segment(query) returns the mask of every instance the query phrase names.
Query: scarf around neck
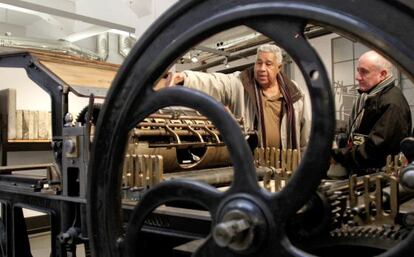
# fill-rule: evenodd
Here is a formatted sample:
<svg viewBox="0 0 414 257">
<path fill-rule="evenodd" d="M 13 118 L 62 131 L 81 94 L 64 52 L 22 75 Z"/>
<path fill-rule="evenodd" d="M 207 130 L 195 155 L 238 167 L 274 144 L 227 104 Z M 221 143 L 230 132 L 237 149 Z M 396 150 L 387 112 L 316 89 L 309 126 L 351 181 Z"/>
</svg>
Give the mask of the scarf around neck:
<svg viewBox="0 0 414 257">
<path fill-rule="evenodd" d="M 286 76 L 281 72 L 277 75 L 277 79 L 280 91 L 283 96 L 282 109 L 282 115 L 286 112 L 287 123 L 286 121 L 287 141 L 287 149 L 296 149 L 298 148 L 296 136 L 295 113 L 293 107 L 293 103 L 300 99 L 301 95 L 300 91 L 296 87 L 293 82 L 286 78 Z M 241 80 L 245 90 L 249 96 L 255 104 L 254 106 L 258 115 L 258 121 L 256 122 L 260 122 L 262 130 L 261 132 L 262 136 L 262 145 L 266 141 L 266 137 L 264 125 L 264 117 L 262 107 L 262 96 L 263 95 L 259 94 L 260 86 L 255 82 L 254 75 L 254 71 L 253 67 L 250 67 L 241 72 Z"/>
<path fill-rule="evenodd" d="M 394 77 L 391 75 L 382 81 L 373 88 L 367 92 L 360 92 L 360 94 L 355 101 L 353 106 L 352 109 L 350 118 L 348 122 L 348 134 L 350 138 L 354 132 L 354 131 L 358 129 L 361 123 L 362 119 L 364 115 L 365 105 L 368 98 L 371 98 L 379 94 L 383 89 L 395 81 Z"/>
</svg>

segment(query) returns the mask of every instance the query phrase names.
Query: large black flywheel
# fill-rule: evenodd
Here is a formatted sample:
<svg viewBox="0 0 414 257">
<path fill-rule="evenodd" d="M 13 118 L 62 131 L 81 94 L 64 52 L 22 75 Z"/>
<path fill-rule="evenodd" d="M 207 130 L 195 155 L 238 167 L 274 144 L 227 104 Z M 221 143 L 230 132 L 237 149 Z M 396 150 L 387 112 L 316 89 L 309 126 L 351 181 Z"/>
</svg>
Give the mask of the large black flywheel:
<svg viewBox="0 0 414 257">
<path fill-rule="evenodd" d="M 91 159 L 88 181 L 88 226 L 90 238 L 96 256 L 149 256 L 151 252 L 142 252 L 142 235 L 140 231 L 146 216 L 157 207 L 167 202 L 177 200 L 190 201 L 202 206 L 210 212 L 212 221 L 212 230 L 206 241 L 196 252 L 194 256 L 305 256 L 309 255 L 289 243 L 284 230 L 288 218 L 296 213 L 307 201 L 316 189 L 328 165 L 334 126 L 334 111 L 329 79 L 321 60 L 304 36 L 305 25 L 309 23 L 323 26 L 358 39 L 389 57 L 402 69 L 414 76 L 414 14 L 410 1 L 350 0 L 331 1 L 321 0 L 228 0 L 181 0 L 156 21 L 138 42 L 119 71 L 100 114 Z M 167 68 L 183 53 L 197 43 L 216 33 L 238 25 L 245 25 L 269 37 L 286 50 L 298 65 L 306 81 L 312 104 L 312 122 L 311 137 L 305 154 L 293 177 L 283 190 L 272 195 L 258 186 L 250 150 L 237 124 L 221 105 L 205 94 L 181 87 L 153 91 L 152 86 Z M 213 187 L 192 181 L 176 180 L 161 183 L 149 190 L 136 207 L 125 231 L 121 213 L 121 170 L 128 133 L 136 124 L 155 111 L 166 106 L 186 106 L 197 110 L 210 119 L 219 129 L 228 148 L 234 167 L 234 181 L 228 191 L 220 192 Z M 414 234 L 402 243 L 383 256 L 410 256 L 414 251 Z M 230 240 L 238 233 L 236 228 L 249 232 L 248 240 L 239 244 Z M 229 226 L 236 229 L 229 231 Z"/>
</svg>

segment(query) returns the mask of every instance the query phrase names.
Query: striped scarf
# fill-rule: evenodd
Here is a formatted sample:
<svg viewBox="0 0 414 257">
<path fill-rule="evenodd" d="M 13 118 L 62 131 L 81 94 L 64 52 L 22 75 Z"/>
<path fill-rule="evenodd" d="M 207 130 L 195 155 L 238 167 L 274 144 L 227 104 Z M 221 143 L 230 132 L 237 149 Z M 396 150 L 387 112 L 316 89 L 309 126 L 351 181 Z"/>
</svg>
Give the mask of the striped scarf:
<svg viewBox="0 0 414 257">
<path fill-rule="evenodd" d="M 277 75 L 277 79 L 279 86 L 280 90 L 284 98 L 284 105 L 281 107 L 284 107 L 284 111 L 286 111 L 287 121 L 286 126 L 287 124 L 287 126 L 286 130 L 288 134 L 287 137 L 288 141 L 287 144 L 288 149 L 298 149 L 297 143 L 296 132 L 295 118 L 295 114 L 293 106 L 293 101 L 291 93 L 289 90 L 288 83 L 292 83 L 291 81 L 286 78 L 282 72 L 281 72 Z"/>
<path fill-rule="evenodd" d="M 379 93 L 387 86 L 394 81 L 394 77 L 391 75 L 381 82 L 367 93 L 368 92 L 362 92 L 357 98 L 354 103 L 349 121 L 348 122 L 348 133 L 349 137 L 347 138 L 352 138 L 354 131 L 358 129 L 361 123 L 364 114 L 365 106 L 367 99 L 375 96 Z"/>
</svg>

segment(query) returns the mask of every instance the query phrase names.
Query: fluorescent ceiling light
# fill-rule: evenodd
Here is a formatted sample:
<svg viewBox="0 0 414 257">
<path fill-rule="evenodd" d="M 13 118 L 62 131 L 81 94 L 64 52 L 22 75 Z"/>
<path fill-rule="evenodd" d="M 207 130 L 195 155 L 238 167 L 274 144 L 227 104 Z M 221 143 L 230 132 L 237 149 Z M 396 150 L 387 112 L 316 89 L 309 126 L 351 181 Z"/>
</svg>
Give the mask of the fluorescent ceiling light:
<svg viewBox="0 0 414 257">
<path fill-rule="evenodd" d="M 59 24 L 54 17 L 59 17 L 79 21 L 101 27 L 104 27 L 108 29 L 114 29 L 118 31 L 124 31 L 127 33 L 135 33 L 135 28 L 128 26 L 111 22 L 104 20 L 98 19 L 91 17 L 77 14 L 77 13 L 70 12 L 33 3 L 19 0 L 0 0 L 0 8 L 3 8 L 20 12 L 34 15 L 38 16 L 47 21 L 51 23 Z M 120 33 L 114 32 L 118 34 Z"/>
<path fill-rule="evenodd" d="M 83 39 L 98 35 L 99 34 L 104 33 L 108 31 L 108 28 L 101 27 L 97 26 L 93 26 L 89 28 L 88 29 L 71 34 L 63 38 L 63 40 L 67 41 L 72 43 Z"/>
<path fill-rule="evenodd" d="M 116 29 L 110 29 L 105 32 L 107 32 L 116 34 L 126 36 L 132 36 L 134 35 L 128 32 Z"/>
</svg>

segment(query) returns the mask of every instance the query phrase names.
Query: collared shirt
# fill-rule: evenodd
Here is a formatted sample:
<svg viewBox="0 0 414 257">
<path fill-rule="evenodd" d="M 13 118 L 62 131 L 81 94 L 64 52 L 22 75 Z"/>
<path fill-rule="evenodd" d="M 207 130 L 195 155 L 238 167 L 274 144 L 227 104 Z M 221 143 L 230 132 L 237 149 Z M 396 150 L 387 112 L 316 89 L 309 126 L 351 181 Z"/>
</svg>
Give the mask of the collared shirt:
<svg viewBox="0 0 414 257">
<path fill-rule="evenodd" d="M 264 124 L 266 137 L 266 146 L 271 147 L 280 148 L 281 137 L 280 132 L 281 117 L 282 101 L 283 96 L 279 92 L 279 95 L 274 96 L 270 96 L 265 95 L 263 91 L 260 91 L 262 95 L 262 107 L 264 120 Z"/>
</svg>

